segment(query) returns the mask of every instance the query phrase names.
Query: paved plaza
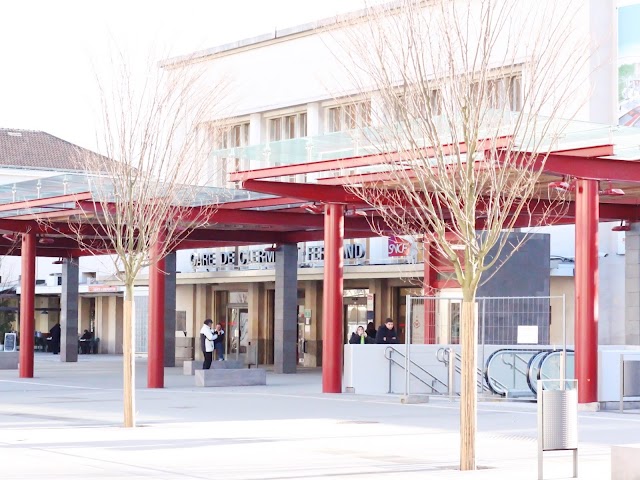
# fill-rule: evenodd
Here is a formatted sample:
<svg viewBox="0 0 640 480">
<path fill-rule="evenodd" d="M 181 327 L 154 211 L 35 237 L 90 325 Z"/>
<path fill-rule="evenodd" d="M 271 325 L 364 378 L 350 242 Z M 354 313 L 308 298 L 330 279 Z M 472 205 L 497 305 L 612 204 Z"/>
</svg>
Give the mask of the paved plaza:
<svg viewBox="0 0 640 480">
<path fill-rule="evenodd" d="M 194 388 L 194 378 L 183 376 L 180 368 L 167 369 L 165 390 L 146 390 L 146 361 L 139 358 L 137 372 L 137 405 L 139 429 L 121 428 L 121 357 L 96 355 L 82 356 L 77 364 L 61 364 L 57 356 L 37 353 L 35 379 L 19 380 L 16 371 L 0 371 L 0 442 L 2 479 L 212 479 L 355 479 L 360 478 L 389 479 L 537 479 L 536 404 L 527 403 L 481 402 L 479 406 L 478 464 L 483 468 L 473 472 L 456 472 L 458 453 L 458 404 L 441 398 L 426 404 L 402 405 L 397 396 L 322 395 L 320 370 L 304 370 L 294 375 L 268 374 L 266 387 Z M 580 413 L 580 479 L 609 479 L 611 444 L 640 443 L 640 413 L 632 411 L 623 415 L 614 412 Z M 546 453 L 546 478 L 571 478 L 571 453 Z"/>
</svg>

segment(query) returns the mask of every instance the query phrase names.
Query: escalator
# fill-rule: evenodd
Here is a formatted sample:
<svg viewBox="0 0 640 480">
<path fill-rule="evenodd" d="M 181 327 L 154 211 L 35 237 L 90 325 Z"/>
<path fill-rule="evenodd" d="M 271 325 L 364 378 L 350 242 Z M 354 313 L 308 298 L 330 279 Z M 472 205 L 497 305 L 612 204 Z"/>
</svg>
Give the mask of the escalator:
<svg viewBox="0 0 640 480">
<path fill-rule="evenodd" d="M 485 368 L 485 382 L 492 393 L 509 398 L 536 398 L 537 392 L 537 381 L 542 380 L 544 389 L 557 389 L 562 365 L 562 350 L 548 349 L 499 349 L 488 357 Z M 574 350 L 567 350 L 565 372 L 565 379 L 570 380 L 574 378 Z"/>
</svg>

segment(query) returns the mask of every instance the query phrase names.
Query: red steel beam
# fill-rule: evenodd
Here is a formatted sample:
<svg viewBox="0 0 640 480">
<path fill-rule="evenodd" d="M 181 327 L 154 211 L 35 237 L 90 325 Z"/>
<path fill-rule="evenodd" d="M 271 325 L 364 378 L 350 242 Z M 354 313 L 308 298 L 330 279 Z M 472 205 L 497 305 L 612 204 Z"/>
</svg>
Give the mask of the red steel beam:
<svg viewBox="0 0 640 480">
<path fill-rule="evenodd" d="M 273 198 L 245 200 L 230 202 L 220 203 L 218 208 L 223 209 L 237 209 L 254 208 L 278 206 L 301 203 L 299 199 L 291 198 L 277 197 Z"/>
<path fill-rule="evenodd" d="M 3 218 L 10 218 L 14 220 L 40 220 L 44 219 L 67 218 L 74 215 L 80 215 L 85 213 L 85 211 L 81 209 L 61 209 L 59 210 L 30 214 L 2 217 Z"/>
<path fill-rule="evenodd" d="M 431 157 L 437 154 L 448 155 L 455 152 L 466 153 L 468 148 L 464 143 L 443 145 L 438 148 L 429 147 L 417 150 L 417 154 L 409 151 L 373 154 L 359 157 L 352 157 L 340 159 L 323 160 L 292 165 L 276 166 L 246 171 L 232 172 L 229 176 L 230 181 L 243 181 L 253 179 L 267 178 L 329 171 L 353 168 L 385 163 L 393 163 L 406 160 L 408 156 L 419 155 L 425 157 Z M 479 151 L 494 148 L 506 147 L 510 141 L 509 137 L 502 137 L 495 139 L 488 139 L 480 140 L 475 148 Z"/>
<path fill-rule="evenodd" d="M 284 182 L 257 180 L 248 180 L 243 183 L 243 188 L 253 191 L 295 198 L 306 201 L 359 205 L 363 206 L 367 204 L 359 197 L 346 189 L 342 186 L 310 184 L 301 184 Z"/>
<path fill-rule="evenodd" d="M 7 211 L 25 209 L 40 207 L 64 203 L 81 201 L 93 198 L 91 192 L 83 192 L 79 193 L 44 198 L 8 203 L 4 204 L 0 204 L 0 212 Z"/>
<path fill-rule="evenodd" d="M 91 192 L 83 192 L 81 193 L 73 193 L 66 195 L 59 195 L 55 197 L 38 198 L 31 200 L 24 200 L 19 202 L 15 202 L 0 204 L 0 212 L 8 212 L 12 210 L 22 210 L 30 208 L 44 207 L 61 203 L 77 202 L 83 200 L 87 200 L 91 198 Z"/>
<path fill-rule="evenodd" d="M 543 167 L 544 172 L 570 176 L 580 178 L 593 180 L 616 181 L 622 181 L 640 183 L 640 162 L 632 161 L 599 158 L 579 157 L 570 157 L 562 155 L 552 154 L 545 160 L 543 155 L 536 163 Z"/>
</svg>

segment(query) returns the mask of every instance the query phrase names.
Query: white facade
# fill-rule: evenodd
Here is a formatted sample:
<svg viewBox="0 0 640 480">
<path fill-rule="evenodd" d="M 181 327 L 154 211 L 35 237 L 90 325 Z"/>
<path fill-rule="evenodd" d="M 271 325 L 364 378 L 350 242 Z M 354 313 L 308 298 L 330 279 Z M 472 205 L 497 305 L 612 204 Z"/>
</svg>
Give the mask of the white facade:
<svg viewBox="0 0 640 480">
<path fill-rule="evenodd" d="M 353 83 L 343 67 L 345 57 L 339 45 L 344 38 L 340 32 L 327 27 L 332 21 L 321 21 L 316 25 L 304 25 L 195 53 L 199 67 L 204 67 L 211 76 L 223 75 L 232 82 L 234 95 L 229 101 L 229 124 L 248 124 L 249 144 L 261 144 L 275 139 L 270 128 L 271 120 L 278 117 L 305 114 L 306 134 L 310 136 L 331 132 L 334 118 L 331 108 L 344 102 L 351 103 L 361 99 L 343 97 L 356 91 Z M 575 119 L 612 125 L 617 122 L 616 39 L 616 2 L 612 0 L 581 0 L 572 3 L 572 15 L 562 20 L 571 23 L 572 39 L 589 49 L 589 60 L 573 75 L 571 88 L 576 88 L 575 104 L 566 107 L 578 111 Z M 600 228 L 600 299 L 600 344 L 624 344 L 624 249 L 618 232 L 611 232 L 611 224 L 602 224 Z M 551 258 L 561 257 L 552 262 L 551 295 L 566 294 L 569 317 L 573 319 L 573 260 L 575 256 L 574 227 L 545 227 L 542 232 L 551 234 Z M 386 239 L 370 239 L 370 263 L 387 263 Z M 191 252 L 180 252 L 178 256 L 178 271 L 185 272 L 192 268 L 189 261 Z M 536 29 L 536 18 L 520 18 L 522 28 Z M 267 166 L 264 161 L 256 160 L 241 168 Z M 538 9 L 550 8 L 554 3 L 539 2 Z M 376 108 L 374 94 L 370 108 Z M 526 69 L 523 73 L 523 82 L 527 81 Z"/>
</svg>

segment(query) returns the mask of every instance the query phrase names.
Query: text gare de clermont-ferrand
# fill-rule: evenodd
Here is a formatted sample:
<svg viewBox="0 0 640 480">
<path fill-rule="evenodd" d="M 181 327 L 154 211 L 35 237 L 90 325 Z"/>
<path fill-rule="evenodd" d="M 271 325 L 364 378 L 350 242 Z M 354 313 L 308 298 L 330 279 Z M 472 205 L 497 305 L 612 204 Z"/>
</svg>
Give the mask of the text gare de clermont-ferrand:
<svg viewBox="0 0 640 480">
<path fill-rule="evenodd" d="M 194 253 L 191 254 L 191 263 L 194 268 L 201 267 L 221 267 L 237 265 L 242 266 L 247 266 L 253 264 L 266 264 L 275 263 L 276 251 L 269 249 L 260 249 L 252 250 L 244 249 L 238 251 Z M 324 246 L 307 246 L 305 251 L 298 247 L 298 260 L 300 264 L 318 262 L 324 260 Z M 349 260 L 364 259 L 366 255 L 366 251 L 365 244 L 355 243 L 355 244 L 344 244 L 344 259 Z"/>
</svg>

